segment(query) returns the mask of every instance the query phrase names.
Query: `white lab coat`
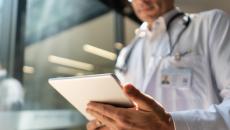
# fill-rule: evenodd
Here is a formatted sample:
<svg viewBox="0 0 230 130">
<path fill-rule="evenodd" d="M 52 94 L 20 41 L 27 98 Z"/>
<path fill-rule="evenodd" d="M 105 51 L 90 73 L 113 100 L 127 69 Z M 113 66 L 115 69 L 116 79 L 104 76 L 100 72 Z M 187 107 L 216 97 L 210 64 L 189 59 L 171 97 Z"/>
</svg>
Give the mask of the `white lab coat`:
<svg viewBox="0 0 230 130">
<path fill-rule="evenodd" d="M 156 51 L 149 62 L 149 68 L 144 69 L 143 60 L 143 47 L 144 39 L 138 34 L 132 43 L 123 49 L 119 55 L 116 67 L 120 68 L 124 65 L 126 56 L 134 44 L 136 44 L 129 58 L 128 69 L 126 73 L 115 71 L 117 76 L 122 82 L 122 83 L 129 82 L 133 83 L 139 90 L 150 95 L 164 106 L 167 111 L 171 112 L 177 130 L 230 130 L 230 19 L 229 15 L 219 10 L 213 10 L 191 15 L 191 22 L 187 28 L 183 33 L 175 48 L 170 56 L 166 55 L 168 50 L 166 43 L 169 44 L 169 36 L 166 32 L 162 33 L 162 40 L 158 41 L 160 42 L 159 46 L 165 44 L 167 47 L 159 47 L 152 50 Z M 174 41 L 183 27 L 181 19 L 177 19 L 173 22 L 173 26 L 170 32 Z M 162 79 L 163 73 L 171 75 L 171 77 L 177 77 L 177 79 L 171 79 L 172 84 L 166 85 L 161 83 Z M 180 60 L 175 60 L 175 55 L 184 53 L 185 52 L 190 52 L 180 57 Z"/>
</svg>

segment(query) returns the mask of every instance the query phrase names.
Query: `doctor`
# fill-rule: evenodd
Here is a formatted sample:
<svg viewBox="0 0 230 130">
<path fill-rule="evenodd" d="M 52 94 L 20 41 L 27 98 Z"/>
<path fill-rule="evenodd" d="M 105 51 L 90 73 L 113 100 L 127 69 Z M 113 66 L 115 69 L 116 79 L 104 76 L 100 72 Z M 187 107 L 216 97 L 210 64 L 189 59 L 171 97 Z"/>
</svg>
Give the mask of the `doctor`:
<svg viewBox="0 0 230 130">
<path fill-rule="evenodd" d="M 89 122 L 87 126 L 88 130 L 176 130 L 230 130 L 230 36 L 230 19 L 229 15 L 219 10 L 212 10 L 195 14 L 187 14 L 174 7 L 174 0 L 132 0 L 132 5 L 138 17 L 144 22 L 136 33 L 137 34 L 132 43 L 123 49 L 118 57 L 116 74 L 123 83 L 129 82 L 134 85 L 124 85 L 124 93 L 137 105 L 133 108 L 127 109 L 93 102 L 88 104 L 87 111 L 98 120 Z M 150 95 L 146 96 L 141 93 Z"/>
</svg>

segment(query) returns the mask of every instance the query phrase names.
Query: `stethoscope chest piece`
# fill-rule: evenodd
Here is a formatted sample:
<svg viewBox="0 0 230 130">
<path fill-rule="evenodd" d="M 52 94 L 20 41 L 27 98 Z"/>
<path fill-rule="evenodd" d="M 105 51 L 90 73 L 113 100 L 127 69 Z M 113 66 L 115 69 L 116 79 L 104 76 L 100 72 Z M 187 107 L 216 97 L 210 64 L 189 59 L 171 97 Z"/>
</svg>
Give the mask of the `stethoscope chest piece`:
<svg viewBox="0 0 230 130">
<path fill-rule="evenodd" d="M 175 53 L 174 57 L 175 61 L 181 61 L 182 57 L 188 54 L 192 53 L 192 49 L 190 49 L 184 52 L 185 53 L 181 53 L 179 52 Z"/>
</svg>

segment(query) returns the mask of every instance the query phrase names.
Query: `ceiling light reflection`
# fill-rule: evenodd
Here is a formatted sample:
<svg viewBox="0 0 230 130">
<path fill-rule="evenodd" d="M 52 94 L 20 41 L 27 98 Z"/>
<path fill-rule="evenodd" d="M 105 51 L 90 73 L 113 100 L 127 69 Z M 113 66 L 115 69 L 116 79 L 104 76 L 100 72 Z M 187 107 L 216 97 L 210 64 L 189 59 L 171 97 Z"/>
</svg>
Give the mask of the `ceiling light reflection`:
<svg viewBox="0 0 230 130">
<path fill-rule="evenodd" d="M 88 44 L 86 44 L 83 46 L 83 50 L 89 53 L 102 57 L 113 61 L 116 60 L 117 56 L 115 53 L 102 49 Z"/>
<path fill-rule="evenodd" d="M 83 62 L 70 59 L 56 56 L 52 55 L 51 54 L 48 58 L 48 60 L 49 62 L 65 66 L 72 67 L 78 69 L 86 70 L 88 71 L 92 71 L 94 70 L 94 66 L 91 64 Z"/>
<path fill-rule="evenodd" d="M 29 74 L 33 74 L 34 72 L 34 68 L 29 66 L 24 66 L 23 68 L 23 72 Z"/>
</svg>

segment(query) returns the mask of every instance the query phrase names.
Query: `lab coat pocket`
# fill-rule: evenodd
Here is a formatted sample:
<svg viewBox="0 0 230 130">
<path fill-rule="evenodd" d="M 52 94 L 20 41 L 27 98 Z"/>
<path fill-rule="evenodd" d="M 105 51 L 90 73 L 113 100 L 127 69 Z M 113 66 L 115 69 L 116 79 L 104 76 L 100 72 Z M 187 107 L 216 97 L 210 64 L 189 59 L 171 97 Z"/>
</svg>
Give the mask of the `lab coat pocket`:
<svg viewBox="0 0 230 130">
<path fill-rule="evenodd" d="M 199 69 L 204 67 L 204 61 L 202 56 L 196 53 L 191 52 L 178 58 L 176 55 L 173 55 L 166 58 L 163 63 L 161 70 L 162 70 L 161 75 L 161 84 L 162 86 L 172 86 L 176 88 L 190 88 L 193 84 L 194 80 L 193 82 L 194 73 L 195 74 L 199 73 Z M 173 82 L 169 85 L 167 84 L 166 79 L 170 79 L 170 81 Z"/>
<path fill-rule="evenodd" d="M 197 86 L 196 83 L 199 80 L 195 78 L 200 76 L 198 75 L 202 75 L 202 71 L 203 73 L 207 66 L 206 64 L 205 66 L 205 58 L 201 55 L 194 52 L 195 53 L 190 53 L 181 57 L 181 59 L 179 61 L 175 59 L 175 56 L 172 56 L 171 59 L 170 66 L 177 69 L 184 70 L 184 73 L 181 73 L 182 79 L 181 81 L 184 82 L 182 81 L 186 82 L 186 79 L 189 79 L 189 87 L 186 88 L 191 88 Z M 180 86 L 179 88 L 181 88 Z M 188 71 L 185 71 L 186 70 Z"/>
</svg>

